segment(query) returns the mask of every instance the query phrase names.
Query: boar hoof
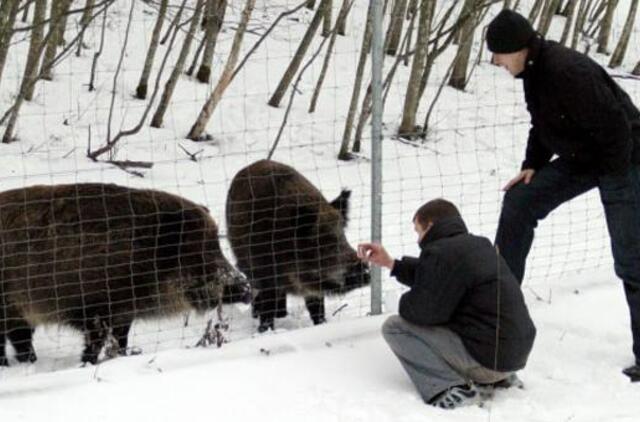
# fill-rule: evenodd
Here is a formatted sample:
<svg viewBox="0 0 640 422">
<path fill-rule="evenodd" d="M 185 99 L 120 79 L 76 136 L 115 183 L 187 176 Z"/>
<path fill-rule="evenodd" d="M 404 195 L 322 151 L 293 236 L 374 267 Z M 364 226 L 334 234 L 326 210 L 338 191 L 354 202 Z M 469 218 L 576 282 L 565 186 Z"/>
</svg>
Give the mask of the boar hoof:
<svg viewBox="0 0 640 422">
<path fill-rule="evenodd" d="M 9 365 L 8 360 L 7 358 L 3 356 L 4 357 L 0 357 L 0 367 L 8 367 Z"/>
<path fill-rule="evenodd" d="M 84 352 L 82 356 L 81 362 L 83 363 L 83 367 L 86 363 L 89 363 L 93 365 L 97 364 L 98 359 L 98 355 L 94 353 L 88 353 Z"/>
<path fill-rule="evenodd" d="M 327 322 L 324 316 L 319 316 L 321 317 L 314 317 L 312 318 L 314 325 L 317 325 L 322 324 Z"/>
<path fill-rule="evenodd" d="M 16 354 L 16 358 L 18 361 L 22 363 L 27 362 L 32 363 L 36 361 L 37 357 L 34 351 L 32 349 L 31 351 L 24 353 L 20 353 Z"/>
<path fill-rule="evenodd" d="M 261 321 L 261 322 L 258 328 L 258 332 L 261 333 L 268 331 L 269 329 L 274 330 L 274 320 L 269 320 L 271 321 Z"/>
</svg>

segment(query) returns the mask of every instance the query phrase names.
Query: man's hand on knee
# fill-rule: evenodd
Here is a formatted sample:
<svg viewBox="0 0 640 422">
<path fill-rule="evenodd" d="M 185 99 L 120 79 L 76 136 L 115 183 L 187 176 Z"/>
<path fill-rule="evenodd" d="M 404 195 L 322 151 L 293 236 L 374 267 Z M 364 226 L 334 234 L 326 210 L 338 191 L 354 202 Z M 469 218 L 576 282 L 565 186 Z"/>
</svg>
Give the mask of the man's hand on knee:
<svg viewBox="0 0 640 422">
<path fill-rule="evenodd" d="M 526 169 L 521 171 L 518 175 L 512 179 L 503 187 L 503 191 L 507 191 L 518 183 L 523 182 L 526 184 L 529 184 L 535 173 L 535 170 L 531 169 Z"/>
</svg>

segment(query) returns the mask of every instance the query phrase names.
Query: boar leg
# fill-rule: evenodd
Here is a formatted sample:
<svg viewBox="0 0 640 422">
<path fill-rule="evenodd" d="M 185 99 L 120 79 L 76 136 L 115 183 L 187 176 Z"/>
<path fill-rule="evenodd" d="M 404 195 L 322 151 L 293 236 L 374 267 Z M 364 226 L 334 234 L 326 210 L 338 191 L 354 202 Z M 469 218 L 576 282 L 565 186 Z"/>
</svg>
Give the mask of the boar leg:
<svg viewBox="0 0 640 422">
<path fill-rule="evenodd" d="M 88 306 L 85 310 L 79 310 L 80 314 L 70 320 L 70 324 L 84 333 L 85 341 L 85 347 L 82 353 L 81 362 L 86 363 L 96 364 L 104 343 L 105 336 L 107 332 L 105 328 L 106 321 L 101 320 L 99 312 Z"/>
<path fill-rule="evenodd" d="M 318 297 L 306 296 L 305 299 L 305 303 L 308 310 L 311 318 L 314 324 L 317 325 L 326 322 L 325 314 L 324 297 Z"/>
<path fill-rule="evenodd" d="M 254 299 L 253 308 L 252 313 L 260 318 L 260 324 L 258 330 L 259 332 L 263 332 L 269 329 L 274 329 L 274 319 L 284 317 L 287 315 L 286 304 L 286 292 L 273 288 L 260 290 Z"/>
<path fill-rule="evenodd" d="M 6 341 L 4 332 L 0 330 L 0 367 L 5 366 L 9 366 L 5 351 L 5 341 Z"/>
<path fill-rule="evenodd" d="M 16 359 L 20 362 L 35 362 L 37 359 L 32 341 L 33 337 L 34 329 L 29 326 L 28 322 L 24 320 L 19 320 L 20 325 L 18 327 L 14 328 L 7 332 L 7 335 L 12 343 L 16 353 Z"/>
<path fill-rule="evenodd" d="M 112 331 L 114 336 L 118 342 L 119 347 L 118 354 L 125 356 L 127 355 L 128 341 L 128 336 L 131 326 L 131 321 L 126 323 L 120 323 L 114 326 Z"/>
<path fill-rule="evenodd" d="M 9 306 L 3 308 L 1 314 L 3 318 L 2 324 L 0 327 L 0 342 L 1 346 L 0 351 L 0 365 L 8 366 L 8 362 L 6 356 L 5 341 L 10 340 L 16 352 L 16 359 L 20 362 L 33 362 L 37 359 L 33 348 L 32 339 L 34 330 L 27 321 L 20 316 L 15 308 Z"/>
</svg>

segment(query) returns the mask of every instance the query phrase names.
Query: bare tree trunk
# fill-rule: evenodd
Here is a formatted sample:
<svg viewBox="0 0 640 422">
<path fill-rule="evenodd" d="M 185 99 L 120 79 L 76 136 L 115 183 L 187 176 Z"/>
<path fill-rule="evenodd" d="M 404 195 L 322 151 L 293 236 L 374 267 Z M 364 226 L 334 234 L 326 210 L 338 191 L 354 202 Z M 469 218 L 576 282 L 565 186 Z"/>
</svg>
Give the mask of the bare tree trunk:
<svg viewBox="0 0 640 422">
<path fill-rule="evenodd" d="M 608 46 L 615 9 L 617 5 L 617 0 L 608 0 L 607 2 L 605 15 L 601 23 L 600 27 L 600 31 L 598 35 L 598 43 L 597 52 L 603 54 L 610 54 Z"/>
<path fill-rule="evenodd" d="M 1 81 L 4 67 L 14 32 L 13 29 L 17 16 L 19 8 L 19 0 L 4 0 L 0 10 L 0 83 Z"/>
<path fill-rule="evenodd" d="M 362 136 L 366 124 L 372 112 L 372 93 L 371 84 L 369 84 L 364 98 L 362 102 L 360 113 L 355 133 L 352 151 L 356 152 L 360 151 Z M 383 108 L 384 108 L 391 83 L 400 64 L 403 60 L 403 56 L 397 56 L 386 77 L 383 84 L 384 95 L 383 93 Z M 405 34 L 400 47 L 400 51 L 404 50 L 409 42 L 409 40 L 412 32 L 408 31 Z M 414 25 L 417 15 L 415 13 L 410 16 L 410 28 Z"/>
<path fill-rule="evenodd" d="M 144 64 L 142 73 L 136 89 L 136 98 L 141 99 L 145 99 L 147 94 L 148 87 L 148 83 L 153 63 L 158 46 L 160 36 L 164 20 L 165 20 L 168 3 L 168 0 L 162 0 L 158 12 L 158 16 L 155 23 Z"/>
<path fill-rule="evenodd" d="M 538 28 L 538 32 L 544 36 L 547 34 L 556 11 L 560 0 L 547 0 L 544 10 L 541 16 Z"/>
<path fill-rule="evenodd" d="M 343 160 L 347 160 L 350 158 L 349 153 L 349 146 L 354 120 L 356 115 L 364 72 L 368 56 L 370 51 L 373 33 L 372 28 L 372 23 L 370 18 L 371 6 L 370 2 L 367 14 L 368 18 L 366 24 L 358 64 L 356 70 L 355 79 L 349 108 L 342 139 L 340 150 L 338 155 L 338 159 Z"/>
<path fill-rule="evenodd" d="M 76 56 L 80 58 L 82 48 L 86 48 L 84 45 L 83 39 L 84 35 L 84 31 L 88 25 L 92 13 L 93 7 L 94 9 L 95 0 L 87 0 L 85 6 L 83 13 L 80 20 L 80 26 L 82 32 L 78 41 L 78 47 L 76 52 Z"/>
<path fill-rule="evenodd" d="M 394 2 L 386 38 L 385 53 L 388 55 L 395 56 L 401 39 L 402 32 L 407 5 L 407 0 L 397 0 Z"/>
<path fill-rule="evenodd" d="M 309 9 L 313 10 L 315 7 L 315 0 L 309 0 L 307 3 L 306 7 Z"/>
<path fill-rule="evenodd" d="M 196 67 L 197 66 L 200 59 L 201 54 L 204 49 L 206 42 L 206 37 L 205 37 L 203 38 L 202 38 L 197 48 L 190 65 L 186 71 L 185 70 L 185 74 L 189 76 L 193 75 L 194 72 Z"/>
<path fill-rule="evenodd" d="M 64 35 L 66 19 L 64 17 L 69 10 L 72 0 L 52 0 L 49 30 L 52 34 L 49 39 L 42 63 L 41 62 L 42 69 L 41 71 L 42 75 L 41 79 L 52 81 L 53 77 L 52 74 L 53 68 L 50 64 L 56 56 L 57 50 Z"/>
<path fill-rule="evenodd" d="M 567 12 L 565 26 L 559 43 L 565 46 L 569 38 L 569 34 L 571 33 L 571 28 L 573 27 L 573 23 L 576 12 L 576 7 L 579 0 L 569 0 L 566 7 L 566 14 Z"/>
<path fill-rule="evenodd" d="M 24 86 L 24 92 L 21 93 L 26 101 L 32 101 L 36 84 L 31 82 L 37 76 L 40 61 L 41 49 L 41 45 L 43 41 L 44 29 L 44 23 L 46 16 L 46 0 L 36 0 L 33 22 L 34 28 L 32 29 L 31 40 L 24 74 L 22 82 L 22 86 Z"/>
<path fill-rule="evenodd" d="M 425 67 L 427 54 L 429 37 L 431 26 L 433 6 L 432 5 L 433 0 L 422 0 L 420 7 L 420 14 L 418 28 L 418 33 L 409 81 L 407 87 L 403 111 L 402 121 L 398 130 L 399 136 L 406 137 L 412 137 L 416 132 L 416 125 L 415 125 L 420 96 L 420 85 Z"/>
<path fill-rule="evenodd" d="M 31 39 L 27 59 L 19 93 L 15 101 L 15 105 L 8 122 L 3 136 L 2 143 L 9 143 L 13 141 L 13 134 L 19 111 L 24 100 L 30 101 L 33 97 L 35 83 L 32 83 L 37 76 L 38 66 L 43 49 L 42 48 L 44 28 L 43 23 L 45 19 L 46 9 L 46 0 L 35 0 L 35 9 L 33 21 L 34 26 L 31 32 Z"/>
<path fill-rule="evenodd" d="M 588 20 L 589 24 L 588 28 L 585 32 L 586 36 L 591 38 L 595 37 L 596 32 L 598 32 L 603 21 L 600 17 L 606 12 L 607 6 L 607 0 L 596 0 L 596 2 Z"/>
<path fill-rule="evenodd" d="M 639 60 L 635 67 L 633 71 L 632 70 L 632 74 L 636 76 L 640 76 L 640 62 Z"/>
<path fill-rule="evenodd" d="M 160 45 L 164 45 L 167 41 L 172 32 L 173 28 L 178 25 L 179 21 L 179 13 L 177 13 L 173 18 L 170 25 L 169 26 L 166 30 L 165 34 L 162 38 L 160 42 Z"/>
<path fill-rule="evenodd" d="M 280 81 L 274 93 L 267 104 L 273 107 L 278 107 L 288 87 L 296 74 L 303 59 L 315 35 L 324 16 L 325 7 L 329 4 L 329 0 L 322 0 L 293 58 Z"/>
<path fill-rule="evenodd" d="M 160 128 L 162 126 L 164 115 L 168 107 L 179 78 L 183 71 L 185 61 L 189 53 L 189 50 L 200 20 L 200 16 L 202 12 L 204 0 L 197 0 L 193 16 L 192 16 L 190 25 L 184 41 L 177 61 L 169 78 L 166 83 L 160 102 L 152 119 L 151 124 L 152 127 Z"/>
<path fill-rule="evenodd" d="M 337 28 L 339 28 L 342 20 L 346 19 L 346 16 L 351 8 L 354 0 L 343 0 L 343 6 L 340 11 L 336 23 L 336 30 L 332 32 L 322 69 L 312 96 L 312 99 L 310 104 L 309 113 L 315 112 L 317 102 L 330 61 L 337 36 Z"/>
<path fill-rule="evenodd" d="M 538 17 L 542 9 L 543 3 L 544 5 L 544 0 L 536 0 L 532 7 L 528 16 L 528 19 L 532 25 L 534 24 Z"/>
<path fill-rule="evenodd" d="M 465 22 L 460 31 L 461 36 L 460 41 L 456 55 L 454 59 L 454 66 L 448 84 L 452 87 L 459 90 L 464 90 L 466 86 L 467 80 L 468 65 L 470 57 L 476 25 L 476 21 L 474 17 L 477 5 L 477 0 L 466 0 L 461 13 L 471 15 Z"/>
<path fill-rule="evenodd" d="M 212 13 L 207 22 L 207 26 L 205 38 L 205 48 L 203 58 L 199 69 L 197 73 L 197 79 L 203 83 L 208 83 L 210 79 L 211 69 L 216 44 L 218 35 L 222 27 L 227 7 L 227 0 L 213 0 Z"/>
<path fill-rule="evenodd" d="M 504 0 L 503 9 L 511 9 L 511 0 Z"/>
<path fill-rule="evenodd" d="M 33 3 L 33 1 L 29 1 L 25 4 L 22 17 L 22 22 L 27 22 L 28 20 L 29 11 L 32 3 Z"/>
<path fill-rule="evenodd" d="M 87 151 L 87 157 L 88 157 L 96 162 L 99 156 L 107 152 L 111 152 L 120 139 L 138 133 L 142 128 L 147 118 L 149 112 L 154 102 L 156 96 L 160 89 L 160 81 L 162 76 L 170 54 L 174 45 L 179 28 L 175 27 L 173 32 L 172 30 L 171 38 L 165 52 L 164 56 L 161 61 L 155 80 L 153 89 L 150 100 L 146 104 L 144 111 L 137 124 L 132 128 L 124 130 L 120 130 L 116 136 L 112 138 L 109 138 L 107 144 L 91 152 L 91 145 L 89 144 Z M 177 15 L 181 16 L 186 4 L 187 0 L 183 0 L 178 10 Z"/>
<path fill-rule="evenodd" d="M 576 49 L 581 36 L 583 34 L 588 12 L 589 0 L 580 0 L 580 5 L 579 5 L 576 19 L 573 31 L 572 42 L 571 40 L 571 49 Z"/>
<path fill-rule="evenodd" d="M 637 13 L 639 0 L 631 0 L 630 9 L 623 30 L 622 34 L 614 51 L 608 66 L 612 69 L 621 65 L 624 59 L 636 17 Z"/>
<path fill-rule="evenodd" d="M 323 28 L 321 34 L 324 37 L 329 37 L 331 33 L 332 29 L 332 20 L 333 14 L 332 16 L 333 6 L 333 0 L 328 0 L 328 4 L 325 7 L 323 21 Z"/>
<path fill-rule="evenodd" d="M 103 12 L 103 18 L 101 26 L 101 35 L 99 47 L 97 51 L 93 55 L 91 71 L 90 76 L 90 80 L 88 86 L 88 91 L 91 92 L 95 90 L 95 85 L 94 85 L 97 66 L 98 60 L 102 53 L 104 48 L 106 27 L 107 15 L 107 8 Z"/>
<path fill-rule="evenodd" d="M 238 60 L 243 39 L 245 33 L 255 5 L 256 0 L 247 0 L 242 15 L 241 20 L 236 31 L 229 56 L 219 80 L 189 132 L 188 138 L 195 141 L 199 140 L 204 132 L 207 124 L 226 90 L 232 81 L 236 64 Z"/>
</svg>

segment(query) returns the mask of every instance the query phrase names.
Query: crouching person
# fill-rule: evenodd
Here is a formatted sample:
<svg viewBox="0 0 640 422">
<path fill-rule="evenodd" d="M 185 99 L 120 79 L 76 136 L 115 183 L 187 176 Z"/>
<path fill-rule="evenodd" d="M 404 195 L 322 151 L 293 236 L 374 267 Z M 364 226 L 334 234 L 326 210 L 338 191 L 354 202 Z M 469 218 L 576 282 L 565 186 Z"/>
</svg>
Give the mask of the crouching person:
<svg viewBox="0 0 640 422">
<path fill-rule="evenodd" d="M 382 328 L 384 338 L 398 358 L 426 403 L 448 409 L 479 402 L 481 393 L 491 391 L 494 386 L 508 386 L 518 381 L 515 372 L 525 366 L 534 341 L 536 330 L 528 312 L 519 284 L 488 239 L 470 234 L 456 207 L 446 200 L 438 199 L 426 203 L 416 212 L 413 221 L 421 251 L 420 258 L 408 257 L 395 261 L 380 244 L 366 243 L 359 245 L 358 254 L 363 261 L 391 269 L 391 275 L 411 289 L 400 298 L 399 313 L 388 318 Z"/>
</svg>

